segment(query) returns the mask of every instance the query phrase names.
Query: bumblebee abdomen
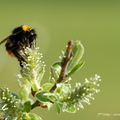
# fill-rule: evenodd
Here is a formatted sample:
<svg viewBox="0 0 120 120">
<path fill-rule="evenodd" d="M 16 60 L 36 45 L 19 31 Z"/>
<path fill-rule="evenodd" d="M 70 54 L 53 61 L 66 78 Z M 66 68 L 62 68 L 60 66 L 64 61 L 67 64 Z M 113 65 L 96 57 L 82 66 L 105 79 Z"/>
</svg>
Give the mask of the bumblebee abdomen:
<svg viewBox="0 0 120 120">
<path fill-rule="evenodd" d="M 15 54 L 14 56 L 13 51 L 9 50 L 7 50 L 8 54 L 13 57 L 15 57 Z"/>
</svg>

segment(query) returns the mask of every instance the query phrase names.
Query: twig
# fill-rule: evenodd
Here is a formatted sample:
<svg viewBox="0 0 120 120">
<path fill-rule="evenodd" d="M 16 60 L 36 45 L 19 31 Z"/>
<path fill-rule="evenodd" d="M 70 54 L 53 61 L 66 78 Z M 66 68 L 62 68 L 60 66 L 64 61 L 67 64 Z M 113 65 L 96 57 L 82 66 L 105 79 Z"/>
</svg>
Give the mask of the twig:
<svg viewBox="0 0 120 120">
<path fill-rule="evenodd" d="M 40 106 L 40 101 L 36 100 L 31 106 L 31 109 L 33 109 L 38 106 Z"/>
<path fill-rule="evenodd" d="M 57 86 L 57 83 L 63 82 L 61 81 L 64 80 L 67 75 L 67 70 L 68 64 L 72 58 L 73 55 L 72 50 L 73 42 L 71 39 L 68 43 L 66 50 L 66 53 L 62 60 L 61 65 L 61 67 L 62 69 L 58 79 L 54 85 L 49 91 L 49 92 L 53 93 Z M 34 102 L 31 106 L 31 109 L 36 108 L 34 107 L 40 106 L 40 101 L 36 100 L 35 103 Z"/>
<path fill-rule="evenodd" d="M 62 69 L 58 79 L 54 85 L 50 90 L 50 92 L 52 92 L 53 93 L 56 88 L 57 83 L 59 83 L 63 80 L 64 80 L 67 75 L 67 69 L 69 61 L 72 59 L 72 48 L 73 42 L 71 39 L 68 43 L 68 45 L 66 49 L 66 54 L 63 58 L 61 64 Z"/>
</svg>

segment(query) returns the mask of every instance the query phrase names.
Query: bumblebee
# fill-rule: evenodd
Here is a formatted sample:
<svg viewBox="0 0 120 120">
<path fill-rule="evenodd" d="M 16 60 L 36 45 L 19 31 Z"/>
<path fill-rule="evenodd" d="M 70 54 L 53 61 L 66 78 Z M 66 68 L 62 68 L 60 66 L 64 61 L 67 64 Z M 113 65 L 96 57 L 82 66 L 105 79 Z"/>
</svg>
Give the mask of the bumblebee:
<svg viewBox="0 0 120 120">
<path fill-rule="evenodd" d="M 24 51 L 26 47 L 30 47 L 30 48 L 32 47 L 34 42 L 36 42 L 36 35 L 37 37 L 35 30 L 33 29 L 29 26 L 25 25 L 20 25 L 22 26 L 19 26 L 13 29 L 12 34 L 7 37 L 0 42 L 0 44 L 4 43 L 6 40 L 6 42 L 5 46 L 8 53 L 10 55 L 17 58 L 20 63 L 21 67 L 22 65 L 22 63 L 20 62 L 24 61 L 24 60 L 19 53 L 20 50 Z"/>
</svg>

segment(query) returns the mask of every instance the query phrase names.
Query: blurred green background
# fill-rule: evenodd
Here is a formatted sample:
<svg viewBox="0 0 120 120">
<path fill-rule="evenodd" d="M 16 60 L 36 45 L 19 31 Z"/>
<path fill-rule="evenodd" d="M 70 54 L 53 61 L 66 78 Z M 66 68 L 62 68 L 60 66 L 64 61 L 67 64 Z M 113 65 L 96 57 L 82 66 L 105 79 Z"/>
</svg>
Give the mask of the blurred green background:
<svg viewBox="0 0 120 120">
<path fill-rule="evenodd" d="M 39 115 L 45 120 L 108 120 L 119 120 L 120 118 L 120 64 L 120 44 L 120 1 L 118 0 L 70 0 L 9 0 L 5 0 L 0 2 L 0 38 L 1 40 L 10 34 L 13 28 L 25 24 L 30 26 L 34 28 L 37 32 L 38 36 L 36 45 L 40 47 L 39 51 L 43 53 L 43 59 L 46 64 L 46 73 L 42 83 L 48 82 L 49 66 L 54 62 L 59 60 L 58 56 L 62 55 L 60 50 L 64 50 L 68 40 L 74 39 L 72 40 L 80 39 L 85 48 L 85 53 L 82 60 L 86 62 L 82 69 L 77 73 L 75 75 L 72 82 L 73 86 L 76 82 L 83 82 L 85 78 L 89 78 L 97 74 L 101 76 L 102 80 L 99 89 L 102 91 L 99 93 L 94 95 L 95 100 L 91 100 L 91 105 L 84 104 L 84 110 L 80 109 L 76 114 L 63 113 L 60 115 L 56 114 L 54 109 L 47 111 L 48 109 L 36 108 L 32 111 Z M 11 91 L 18 92 L 18 87 L 16 82 L 16 78 L 15 74 L 19 73 L 19 68 L 18 61 L 9 56 L 8 55 L 5 50 L 4 44 L 0 46 L 0 87 L 3 87 L 5 85 L 9 87 Z M 105 113 L 111 115 L 106 118 Z M 119 115 L 115 116 L 112 114 L 119 114 Z M 102 113 L 102 115 L 98 116 L 99 113 Z"/>
</svg>

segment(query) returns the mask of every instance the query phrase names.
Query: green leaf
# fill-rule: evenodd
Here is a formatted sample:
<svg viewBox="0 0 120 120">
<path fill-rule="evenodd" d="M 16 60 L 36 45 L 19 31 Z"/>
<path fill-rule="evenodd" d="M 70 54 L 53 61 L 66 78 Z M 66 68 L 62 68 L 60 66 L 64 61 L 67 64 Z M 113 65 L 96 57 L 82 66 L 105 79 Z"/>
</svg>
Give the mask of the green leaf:
<svg viewBox="0 0 120 120">
<path fill-rule="evenodd" d="M 58 78 L 61 71 L 61 62 L 57 61 L 59 62 L 54 63 L 51 67 L 51 74 L 50 79 L 50 83 L 55 83 Z"/>
<path fill-rule="evenodd" d="M 84 53 L 84 48 L 80 41 L 78 40 L 77 40 L 74 45 L 72 50 L 73 54 L 73 57 L 68 66 L 68 72 L 72 70 L 80 61 Z"/>
<path fill-rule="evenodd" d="M 72 68 L 70 72 L 69 70 L 68 77 L 72 75 L 76 72 L 83 66 L 85 62 L 79 62 L 73 69 Z"/>
<path fill-rule="evenodd" d="M 31 108 L 31 102 L 30 101 L 26 101 L 24 104 L 24 111 L 29 112 L 30 112 Z"/>
<path fill-rule="evenodd" d="M 56 102 L 54 103 L 58 114 L 61 114 L 63 106 L 63 103 L 59 102 Z"/>
<path fill-rule="evenodd" d="M 66 106 L 65 111 L 69 113 L 75 113 L 77 110 L 74 104 L 69 105 L 71 106 Z"/>
<path fill-rule="evenodd" d="M 28 113 L 24 115 L 23 120 L 41 120 L 43 119 L 35 114 L 31 113 Z"/>
<path fill-rule="evenodd" d="M 60 96 L 61 100 L 63 95 L 63 98 L 68 94 L 71 89 L 71 85 L 69 84 L 68 84 L 61 83 L 57 84 L 57 89 L 56 87 L 55 93 L 58 93 L 61 97 Z"/>
<path fill-rule="evenodd" d="M 50 94 L 49 99 L 52 101 L 57 101 L 59 98 L 59 94 L 52 94 L 51 92 L 51 96 Z"/>
<path fill-rule="evenodd" d="M 19 92 L 19 96 L 22 102 L 23 101 L 24 102 L 28 100 L 30 92 L 30 86 L 29 85 L 25 85 L 25 84 L 21 86 Z"/>
<path fill-rule="evenodd" d="M 61 62 L 59 61 L 57 62 L 56 62 L 52 65 L 52 69 L 53 68 L 60 72 L 61 70 Z"/>
<path fill-rule="evenodd" d="M 64 84 L 61 83 L 57 84 L 57 89 L 56 87 L 55 93 L 61 94 L 62 91 L 64 86 L 62 85 Z"/>
<path fill-rule="evenodd" d="M 47 102 L 50 101 L 49 96 L 49 92 L 45 91 L 40 91 L 42 92 L 37 92 L 35 95 L 37 99 L 43 102 Z"/>
<path fill-rule="evenodd" d="M 53 84 L 49 83 L 46 83 L 42 86 L 43 90 L 48 91 L 52 88 Z"/>
</svg>

